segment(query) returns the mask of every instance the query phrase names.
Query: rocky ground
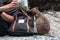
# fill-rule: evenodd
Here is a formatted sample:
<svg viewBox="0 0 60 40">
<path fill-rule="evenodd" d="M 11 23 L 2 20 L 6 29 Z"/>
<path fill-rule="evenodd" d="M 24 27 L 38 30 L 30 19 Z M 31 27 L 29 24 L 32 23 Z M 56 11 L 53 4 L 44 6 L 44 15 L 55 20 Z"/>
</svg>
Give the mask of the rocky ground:
<svg viewBox="0 0 60 40">
<path fill-rule="evenodd" d="M 44 12 L 47 14 L 44 14 L 48 19 L 50 23 L 51 28 L 50 26 L 51 29 L 49 33 L 49 34 L 41 36 L 39 35 L 30 36 L 22 37 L 18 37 L 8 36 L 0 37 L 0 40 L 60 40 L 60 12 L 58 12 L 52 11 L 54 12 L 50 11 L 46 11 L 48 12 Z"/>
<path fill-rule="evenodd" d="M 45 13 L 48 13 L 44 15 L 48 18 L 48 19 L 50 23 L 50 29 L 51 27 L 49 34 L 53 36 L 59 36 L 60 32 L 60 12 L 57 12 L 53 11 L 55 12 L 49 11 Z"/>
</svg>

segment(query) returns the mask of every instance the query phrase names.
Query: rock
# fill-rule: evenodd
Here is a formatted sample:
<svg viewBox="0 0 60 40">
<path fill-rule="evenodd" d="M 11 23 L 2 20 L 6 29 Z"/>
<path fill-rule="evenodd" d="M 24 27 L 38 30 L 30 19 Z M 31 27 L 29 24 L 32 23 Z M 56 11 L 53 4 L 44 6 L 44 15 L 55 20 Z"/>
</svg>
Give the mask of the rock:
<svg viewBox="0 0 60 40">
<path fill-rule="evenodd" d="M 60 17 L 59 14 L 60 16 L 60 12 L 56 12 L 54 15 L 54 12 L 50 12 L 49 10 L 48 14 L 45 14 L 45 16 L 49 19 L 50 25 L 50 29 L 51 27 L 49 34 L 55 36 L 56 36 L 60 35 Z M 58 16 L 59 16 L 59 17 L 58 17 Z"/>
</svg>

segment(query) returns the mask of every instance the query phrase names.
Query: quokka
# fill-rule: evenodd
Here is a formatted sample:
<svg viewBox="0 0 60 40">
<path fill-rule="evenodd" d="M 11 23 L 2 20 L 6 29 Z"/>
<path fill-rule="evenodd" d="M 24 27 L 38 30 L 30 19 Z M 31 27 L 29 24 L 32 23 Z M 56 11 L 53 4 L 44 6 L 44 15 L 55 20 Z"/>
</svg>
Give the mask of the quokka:
<svg viewBox="0 0 60 40">
<path fill-rule="evenodd" d="M 36 28 L 39 35 L 41 35 L 48 34 L 50 29 L 50 25 L 48 19 L 36 8 L 32 8 L 30 11 L 32 12 L 36 19 Z"/>
</svg>

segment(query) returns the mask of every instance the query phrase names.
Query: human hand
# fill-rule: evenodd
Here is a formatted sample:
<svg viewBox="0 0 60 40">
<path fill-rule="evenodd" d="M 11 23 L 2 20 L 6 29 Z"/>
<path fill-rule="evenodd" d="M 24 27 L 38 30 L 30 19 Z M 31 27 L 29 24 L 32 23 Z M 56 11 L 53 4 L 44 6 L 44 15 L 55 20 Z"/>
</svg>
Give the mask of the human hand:
<svg viewBox="0 0 60 40">
<path fill-rule="evenodd" d="M 14 7 L 16 7 L 18 4 L 18 0 L 13 0 L 10 4 Z"/>
</svg>

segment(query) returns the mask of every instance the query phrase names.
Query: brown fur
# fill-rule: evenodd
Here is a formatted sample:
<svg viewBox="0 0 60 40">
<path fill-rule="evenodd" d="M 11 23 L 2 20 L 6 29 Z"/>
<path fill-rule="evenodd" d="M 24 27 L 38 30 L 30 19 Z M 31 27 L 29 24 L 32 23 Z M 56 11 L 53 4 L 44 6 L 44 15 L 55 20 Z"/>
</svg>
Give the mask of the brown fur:
<svg viewBox="0 0 60 40">
<path fill-rule="evenodd" d="M 36 25 L 37 31 L 40 35 L 47 34 L 48 33 L 50 29 L 50 25 L 48 20 L 41 12 L 36 9 L 34 9 L 30 10 L 35 13 L 34 14 L 36 18 Z M 34 10 L 35 11 L 33 11 L 33 10 Z"/>
</svg>

